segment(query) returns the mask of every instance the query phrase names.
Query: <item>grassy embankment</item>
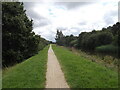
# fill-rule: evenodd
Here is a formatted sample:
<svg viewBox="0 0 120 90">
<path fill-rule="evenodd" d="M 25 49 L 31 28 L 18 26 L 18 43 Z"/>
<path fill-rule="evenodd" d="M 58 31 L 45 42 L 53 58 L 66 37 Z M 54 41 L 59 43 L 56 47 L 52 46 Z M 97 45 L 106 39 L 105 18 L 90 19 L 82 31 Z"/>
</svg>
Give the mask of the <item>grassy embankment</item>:
<svg viewBox="0 0 120 90">
<path fill-rule="evenodd" d="M 94 53 L 82 51 L 74 48 L 69 48 L 67 47 L 68 50 L 71 51 L 76 54 L 83 57 L 88 59 L 92 61 L 93 62 L 95 62 L 100 64 L 108 68 L 113 70 L 118 71 L 119 59 L 114 57 L 110 55 L 107 55 L 103 53 L 99 53 L 97 52 L 95 53 L 94 51 Z M 66 48 L 65 46 L 64 48 Z"/>
<path fill-rule="evenodd" d="M 19 64 L 16 65 L 5 70 L 3 70 L 3 80 L 2 78 L 3 82 L 2 87 L 5 88 L 44 88 L 45 86 L 45 79 L 46 67 L 47 59 L 47 55 L 48 47 L 50 46 L 47 46 L 36 55 Z"/>
<path fill-rule="evenodd" d="M 77 55 L 65 48 L 58 46 L 52 45 L 54 51 L 61 65 L 61 67 L 65 75 L 65 77 L 68 83 L 71 88 L 117 88 L 118 86 L 118 73 L 101 65 L 98 63 L 93 62 L 90 60 L 79 55 Z"/>
</svg>

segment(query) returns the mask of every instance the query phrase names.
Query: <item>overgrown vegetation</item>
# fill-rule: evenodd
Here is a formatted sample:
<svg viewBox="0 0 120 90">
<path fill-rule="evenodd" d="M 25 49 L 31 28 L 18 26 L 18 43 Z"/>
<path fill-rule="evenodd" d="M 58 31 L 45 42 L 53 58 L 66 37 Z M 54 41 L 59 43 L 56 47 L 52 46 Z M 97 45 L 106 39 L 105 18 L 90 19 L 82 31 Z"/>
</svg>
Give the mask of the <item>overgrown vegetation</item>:
<svg viewBox="0 0 120 90">
<path fill-rule="evenodd" d="M 119 50 L 118 46 L 110 45 L 104 45 L 102 46 L 96 47 L 96 52 L 101 53 L 105 54 L 103 55 L 109 54 L 110 55 L 114 55 L 116 58 L 118 55 L 118 50 Z"/>
<path fill-rule="evenodd" d="M 62 31 L 57 30 L 56 39 L 56 43 L 59 45 L 70 47 L 72 47 L 82 50 L 89 52 L 88 51 L 93 53 L 97 51 L 98 52 L 102 54 L 106 53 L 104 54 L 108 55 L 107 54 L 112 56 L 116 58 L 119 58 L 120 55 L 117 54 L 119 54 L 118 51 L 119 53 L 120 43 L 120 23 L 118 22 L 112 26 L 106 27 L 108 28 L 104 28 L 101 30 L 94 30 L 90 32 L 81 32 L 78 37 L 76 36 L 71 35 L 69 36 L 64 36 L 62 33 Z"/>
<path fill-rule="evenodd" d="M 48 46 L 42 50 L 36 55 L 30 58 L 25 61 L 21 62 L 23 63 L 16 64 L 15 66 L 9 67 L 7 70 L 7 68 L 3 70 L 2 85 L 3 89 L 6 88 L 45 88 L 45 79 L 46 81 L 45 77 L 46 71 L 47 58 L 47 54 L 48 48 L 50 46 Z"/>
<path fill-rule="evenodd" d="M 61 65 L 61 67 L 65 75 L 65 77 L 68 83 L 71 88 L 118 88 L 118 73 L 115 71 L 109 69 L 104 66 L 101 65 L 97 63 L 93 62 L 87 58 L 83 57 L 84 56 L 77 55 L 70 51 L 65 48 L 63 48 L 59 46 L 52 45 L 54 51 Z"/>
<path fill-rule="evenodd" d="M 21 62 L 26 59 L 38 53 L 38 51 L 43 49 L 47 44 L 48 46 L 48 41 L 47 41 L 44 39 L 39 35 L 34 35 L 36 34 L 32 31 L 33 29 L 33 20 L 30 20 L 27 16 L 24 9 L 23 4 L 24 3 L 18 2 L 3 2 L 2 5 L 2 37 L 2 47 L 3 45 L 2 52 L 2 63 L 3 67 L 9 66 L 14 64 L 17 63 Z"/>
</svg>

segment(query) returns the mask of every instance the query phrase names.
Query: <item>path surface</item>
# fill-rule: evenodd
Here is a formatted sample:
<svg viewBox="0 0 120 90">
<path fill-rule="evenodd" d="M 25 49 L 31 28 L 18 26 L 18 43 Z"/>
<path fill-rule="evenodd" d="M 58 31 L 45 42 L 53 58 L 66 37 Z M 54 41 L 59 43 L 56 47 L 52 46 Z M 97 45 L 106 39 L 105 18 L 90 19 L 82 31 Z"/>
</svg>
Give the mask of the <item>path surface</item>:
<svg viewBox="0 0 120 90">
<path fill-rule="evenodd" d="M 52 49 L 52 48 L 51 44 L 50 47 L 48 51 L 48 59 L 47 66 L 46 81 L 46 88 L 69 88 L 69 87 L 64 77 L 64 75 L 62 71 L 58 61 Z"/>
</svg>

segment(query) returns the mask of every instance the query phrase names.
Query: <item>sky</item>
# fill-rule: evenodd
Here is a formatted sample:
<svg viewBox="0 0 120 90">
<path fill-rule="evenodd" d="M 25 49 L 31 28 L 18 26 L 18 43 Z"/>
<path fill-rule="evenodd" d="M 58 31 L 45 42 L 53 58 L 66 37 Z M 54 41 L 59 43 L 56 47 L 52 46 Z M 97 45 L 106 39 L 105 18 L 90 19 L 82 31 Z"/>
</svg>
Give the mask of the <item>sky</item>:
<svg viewBox="0 0 120 90">
<path fill-rule="evenodd" d="M 104 27 L 106 27 L 111 26 L 117 22 L 118 22 L 118 0 L 97 0 L 93 2 L 88 2 L 88 0 L 87 1 L 77 2 L 60 2 L 56 1 L 48 2 L 24 2 L 24 6 L 26 10 L 26 13 L 29 18 L 33 20 L 33 30 L 34 32 L 47 40 L 54 41 L 55 43 L 55 38 L 57 30 L 57 29 L 62 30 L 63 34 L 65 35 L 69 35 L 73 34 L 73 35 L 77 36 L 82 32 L 89 32 L 95 29 L 96 30 L 100 30 Z"/>
</svg>

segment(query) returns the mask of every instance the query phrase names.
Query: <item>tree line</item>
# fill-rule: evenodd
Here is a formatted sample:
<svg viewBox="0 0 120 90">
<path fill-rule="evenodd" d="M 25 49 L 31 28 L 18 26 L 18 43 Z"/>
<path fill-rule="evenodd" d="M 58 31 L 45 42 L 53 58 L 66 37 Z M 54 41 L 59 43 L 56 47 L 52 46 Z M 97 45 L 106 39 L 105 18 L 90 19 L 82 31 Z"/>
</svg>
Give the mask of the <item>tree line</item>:
<svg viewBox="0 0 120 90">
<path fill-rule="evenodd" d="M 97 52 L 103 54 L 108 54 L 118 58 L 119 57 L 118 52 L 119 54 L 120 40 L 120 23 L 118 22 L 112 26 L 110 26 L 106 28 L 102 28 L 102 30 L 94 30 L 90 32 L 82 32 L 78 35 L 80 36 L 75 36 L 71 35 L 67 36 L 64 36 L 61 30 L 57 30 L 56 36 L 55 41 L 56 39 L 56 44 L 63 46 L 69 47 L 73 47 L 81 50 L 92 52 Z"/>
<path fill-rule="evenodd" d="M 23 3 L 19 2 L 3 2 L 2 5 L 2 63 L 3 67 L 13 65 L 17 63 L 21 62 L 26 59 L 38 53 L 38 51 L 42 49 L 47 45 L 50 43 L 39 35 L 37 35 L 32 31 L 33 29 L 33 20 L 28 18 L 25 12 L 27 11 L 24 8 Z"/>
</svg>

